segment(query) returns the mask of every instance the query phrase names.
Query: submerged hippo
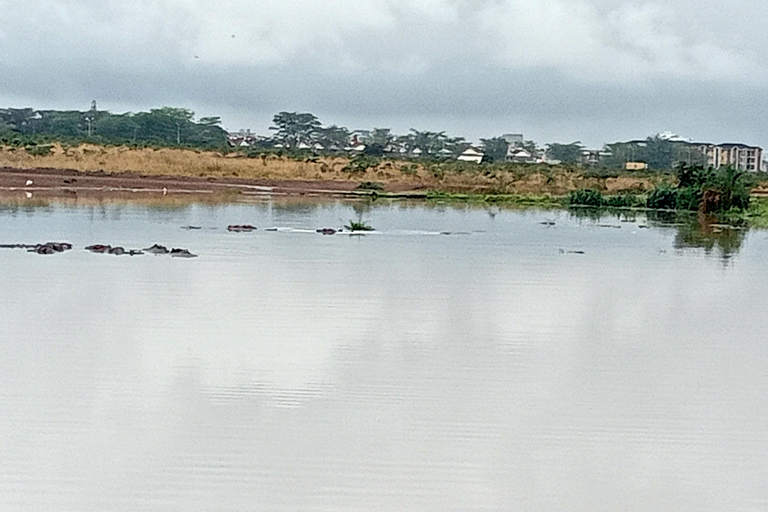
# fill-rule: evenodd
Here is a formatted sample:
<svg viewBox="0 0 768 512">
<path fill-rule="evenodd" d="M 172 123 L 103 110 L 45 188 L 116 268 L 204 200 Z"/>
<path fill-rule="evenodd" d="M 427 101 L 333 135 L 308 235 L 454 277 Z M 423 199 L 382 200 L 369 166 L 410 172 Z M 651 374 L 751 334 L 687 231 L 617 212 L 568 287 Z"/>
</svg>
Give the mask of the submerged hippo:
<svg viewBox="0 0 768 512">
<path fill-rule="evenodd" d="M 333 235 L 337 233 L 337 230 L 336 230 L 332 228 L 323 228 L 321 229 L 317 229 L 316 232 L 325 235 Z"/>
<path fill-rule="evenodd" d="M 255 226 L 249 225 L 229 225 L 227 228 L 228 231 L 233 232 L 249 232 L 253 231 L 257 229 Z"/>
<path fill-rule="evenodd" d="M 94 253 L 103 254 L 108 254 L 120 256 L 121 255 L 131 255 L 129 256 L 140 255 L 144 253 L 140 250 L 127 250 L 124 248 L 119 246 L 113 247 L 109 245 L 96 244 L 84 248 Z"/>
<path fill-rule="evenodd" d="M 106 245 L 97 244 L 85 247 L 85 250 L 100 254 L 105 253 L 111 249 L 111 246 L 107 245 Z"/>
<path fill-rule="evenodd" d="M 158 244 L 154 244 L 150 247 L 142 250 L 145 252 L 152 254 L 169 254 L 170 250 L 166 247 Z"/>
<path fill-rule="evenodd" d="M 189 250 L 185 249 L 178 248 L 175 248 L 171 249 L 170 254 L 172 257 L 193 258 L 197 257 L 197 255 L 190 252 Z"/>
</svg>

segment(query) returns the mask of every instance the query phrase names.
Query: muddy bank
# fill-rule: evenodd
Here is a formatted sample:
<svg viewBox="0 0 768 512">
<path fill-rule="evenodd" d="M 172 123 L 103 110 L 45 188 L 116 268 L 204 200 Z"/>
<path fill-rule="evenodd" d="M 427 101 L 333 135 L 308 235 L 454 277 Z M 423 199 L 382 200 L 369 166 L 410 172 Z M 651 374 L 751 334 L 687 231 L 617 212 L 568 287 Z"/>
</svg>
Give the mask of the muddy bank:
<svg viewBox="0 0 768 512">
<path fill-rule="evenodd" d="M 351 181 L 254 179 L 213 177 L 165 176 L 143 175 L 131 172 L 108 173 L 103 171 L 83 172 L 71 169 L 20 169 L 4 167 L 0 169 L 0 195 L 15 196 L 31 194 L 36 197 L 87 196 L 109 194 L 130 195 L 211 195 L 215 194 L 270 195 L 315 195 L 364 196 L 371 192 L 359 189 L 359 183 Z M 418 197 L 426 192 L 403 184 L 390 184 L 383 187 L 383 192 Z"/>
</svg>

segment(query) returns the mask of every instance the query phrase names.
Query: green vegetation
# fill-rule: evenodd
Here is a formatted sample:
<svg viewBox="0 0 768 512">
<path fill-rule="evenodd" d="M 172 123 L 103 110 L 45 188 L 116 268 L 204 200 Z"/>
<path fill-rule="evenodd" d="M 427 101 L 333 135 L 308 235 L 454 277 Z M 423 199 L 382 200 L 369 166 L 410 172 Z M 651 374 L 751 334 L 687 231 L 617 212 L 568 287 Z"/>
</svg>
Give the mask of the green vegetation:
<svg viewBox="0 0 768 512">
<path fill-rule="evenodd" d="M 550 159 L 559 161 L 563 163 L 576 163 L 580 160 L 584 147 L 579 141 L 568 144 L 562 144 L 554 143 L 545 145 Z"/>
<path fill-rule="evenodd" d="M 364 173 L 369 169 L 378 167 L 382 161 L 379 158 L 361 155 L 352 158 L 348 164 L 342 170 L 346 172 L 355 173 Z"/>
<path fill-rule="evenodd" d="M 742 212 L 750 208 L 750 191 L 754 183 L 748 175 L 729 166 L 717 170 L 697 164 L 680 163 L 677 169 L 677 182 L 676 187 L 665 182 L 658 186 L 645 197 L 632 194 L 605 196 L 596 189 L 588 189 L 573 191 L 569 194 L 568 203 L 573 206 L 606 207 L 640 207 L 663 210 L 684 210 L 699 211 L 709 214 L 724 214 L 733 210 Z"/>
<path fill-rule="evenodd" d="M 689 143 L 664 139 L 656 136 L 640 141 L 634 141 L 610 144 L 606 146 L 612 155 L 602 164 L 608 167 L 621 168 L 625 162 L 646 162 L 651 171 L 669 170 L 679 163 L 683 162 L 689 165 L 704 165 L 707 160 L 706 156 Z"/>
<path fill-rule="evenodd" d="M 437 202 L 458 202 L 490 204 L 498 204 L 506 206 L 534 207 L 543 208 L 562 208 L 565 204 L 562 199 L 546 194 L 473 194 L 451 193 L 440 191 L 430 191 L 426 193 L 425 198 L 430 201 Z"/>
<path fill-rule="evenodd" d="M 181 108 L 164 107 L 144 112 L 116 114 L 97 109 L 95 101 L 89 111 L 62 111 L 7 108 L 0 110 L 0 145 L 15 147 L 43 146 L 54 141 L 75 145 L 84 142 L 107 145 L 188 147 L 214 149 L 226 149 L 226 133 L 220 126 L 221 120 L 217 117 L 204 117 L 194 121 L 194 112 Z M 43 154 L 44 149 L 27 150 L 34 154 Z"/>
<path fill-rule="evenodd" d="M 373 231 L 374 229 L 373 227 L 361 220 L 356 221 L 350 221 L 349 224 L 344 226 L 347 230 L 355 232 L 358 231 Z"/>
</svg>

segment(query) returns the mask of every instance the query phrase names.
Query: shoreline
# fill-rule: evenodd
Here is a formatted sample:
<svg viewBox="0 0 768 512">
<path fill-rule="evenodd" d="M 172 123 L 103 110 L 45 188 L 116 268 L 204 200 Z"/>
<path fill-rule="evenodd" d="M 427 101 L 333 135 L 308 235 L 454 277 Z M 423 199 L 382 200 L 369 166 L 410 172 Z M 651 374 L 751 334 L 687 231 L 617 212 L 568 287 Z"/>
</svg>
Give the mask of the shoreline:
<svg viewBox="0 0 768 512">
<path fill-rule="evenodd" d="M 192 202 L 219 203 L 277 198 L 303 198 L 320 200 L 330 198 L 353 200 L 413 200 L 441 204 L 459 204 L 506 208 L 569 209 L 567 195 L 553 194 L 546 191 L 521 193 L 451 192 L 420 185 L 398 182 L 384 183 L 375 188 L 360 188 L 361 182 L 357 180 L 249 178 L 222 176 L 199 176 L 144 174 L 131 171 L 84 171 L 68 168 L 21 168 L 0 166 L 0 200 L 32 205 L 49 200 L 84 201 L 114 201 L 182 204 Z M 737 216 L 728 216 L 720 220 L 732 223 L 747 224 L 755 228 L 768 228 L 768 190 L 758 189 L 753 192 L 753 208 Z M 603 208 L 607 211 L 660 211 L 646 208 Z M 675 210 L 664 210 L 671 214 Z"/>
</svg>

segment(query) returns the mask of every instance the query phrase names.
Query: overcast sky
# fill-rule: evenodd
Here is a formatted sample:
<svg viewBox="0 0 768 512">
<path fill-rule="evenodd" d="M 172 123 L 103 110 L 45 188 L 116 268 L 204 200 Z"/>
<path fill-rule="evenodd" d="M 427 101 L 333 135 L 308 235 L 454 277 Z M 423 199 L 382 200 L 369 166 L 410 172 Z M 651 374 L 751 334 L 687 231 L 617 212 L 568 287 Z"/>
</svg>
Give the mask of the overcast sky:
<svg viewBox="0 0 768 512">
<path fill-rule="evenodd" d="M 717 142 L 735 141 L 768 146 L 768 36 L 763 25 L 764 2 L 751 0 L 383 0 L 0 0 L 0 106 L 88 109 L 92 98 L 109 111 L 143 110 L 164 105 L 192 108 L 199 116 L 220 115 L 227 130 L 246 128 L 265 133 L 273 114 L 281 110 L 314 112 L 323 123 L 359 128 L 388 127 L 402 133 L 411 128 L 446 131 L 473 140 L 515 131 L 540 143 L 581 141 L 591 146 L 670 130 L 693 139 Z"/>
</svg>

